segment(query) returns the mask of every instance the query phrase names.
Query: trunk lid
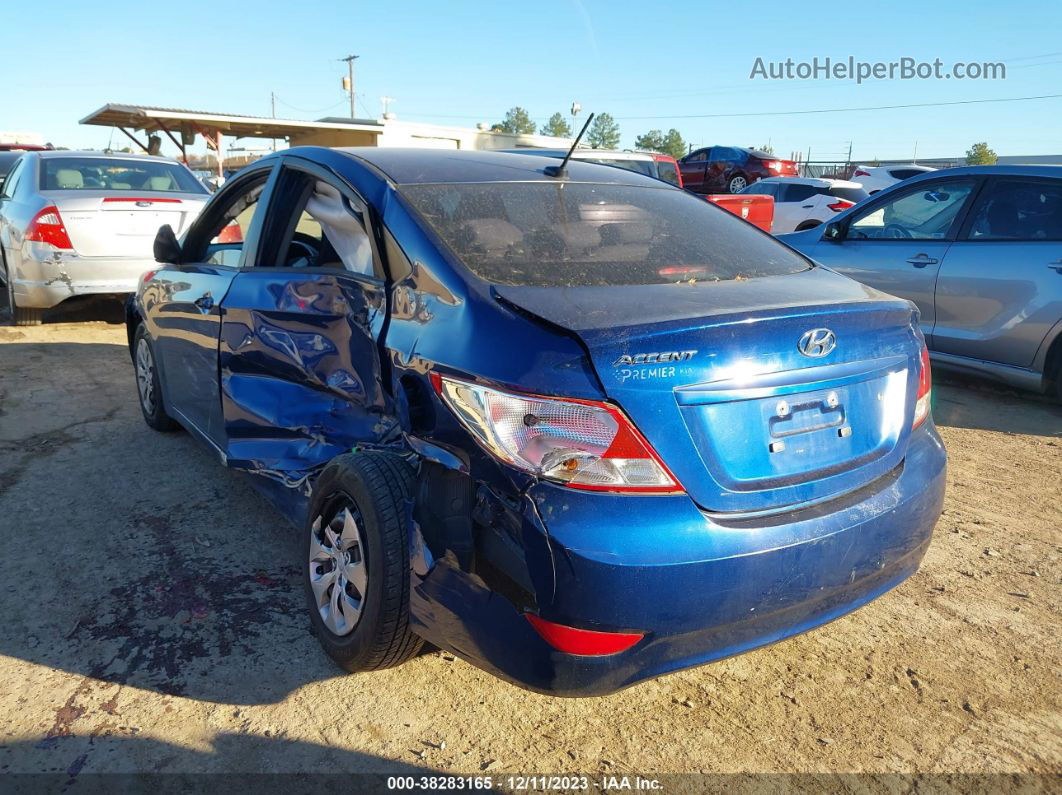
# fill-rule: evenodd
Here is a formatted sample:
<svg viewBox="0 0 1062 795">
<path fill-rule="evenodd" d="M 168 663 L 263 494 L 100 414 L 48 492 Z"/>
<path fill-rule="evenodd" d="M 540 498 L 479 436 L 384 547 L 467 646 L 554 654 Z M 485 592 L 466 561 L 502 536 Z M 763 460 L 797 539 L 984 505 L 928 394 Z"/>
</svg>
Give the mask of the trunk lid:
<svg viewBox="0 0 1062 795">
<path fill-rule="evenodd" d="M 96 191 L 80 189 L 68 191 L 51 191 L 41 192 L 57 207 L 74 249 L 82 256 L 95 257 L 141 257 L 152 259 L 152 248 L 154 239 L 160 226 L 170 224 L 177 235 L 181 234 L 200 212 L 208 197 L 178 192 L 122 193 L 111 190 Z"/>
<path fill-rule="evenodd" d="M 904 457 L 916 398 L 920 347 L 909 304 L 821 268 L 770 278 L 675 286 L 545 288 L 496 286 L 497 296 L 577 335 L 586 346 L 608 397 L 619 404 L 651 443 L 691 497 L 706 510 L 717 512 L 759 512 L 830 498 L 861 487 L 897 466 Z M 808 356 L 797 348 L 805 333 L 820 329 L 832 331 L 836 346 L 822 356 Z"/>
</svg>

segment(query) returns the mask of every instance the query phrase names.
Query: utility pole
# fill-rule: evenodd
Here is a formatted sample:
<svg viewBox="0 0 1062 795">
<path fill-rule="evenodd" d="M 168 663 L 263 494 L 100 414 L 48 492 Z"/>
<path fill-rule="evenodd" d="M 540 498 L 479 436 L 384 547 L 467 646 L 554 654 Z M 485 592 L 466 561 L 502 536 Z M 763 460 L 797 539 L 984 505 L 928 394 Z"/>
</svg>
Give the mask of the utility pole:
<svg viewBox="0 0 1062 795">
<path fill-rule="evenodd" d="M 271 112 L 272 118 L 276 118 L 276 112 L 275 108 L 276 102 L 276 96 L 274 92 L 271 92 Z"/>
<path fill-rule="evenodd" d="M 379 98 L 383 106 L 383 117 L 386 119 L 388 116 L 389 104 L 395 101 L 394 97 L 386 96 L 382 96 Z"/>
<path fill-rule="evenodd" d="M 352 120 L 356 117 L 355 108 L 354 71 L 354 61 L 361 56 L 355 55 L 349 55 L 338 60 L 347 62 L 348 66 L 348 78 L 344 81 L 347 85 L 344 87 L 349 91 L 350 99 L 350 115 Z"/>
</svg>

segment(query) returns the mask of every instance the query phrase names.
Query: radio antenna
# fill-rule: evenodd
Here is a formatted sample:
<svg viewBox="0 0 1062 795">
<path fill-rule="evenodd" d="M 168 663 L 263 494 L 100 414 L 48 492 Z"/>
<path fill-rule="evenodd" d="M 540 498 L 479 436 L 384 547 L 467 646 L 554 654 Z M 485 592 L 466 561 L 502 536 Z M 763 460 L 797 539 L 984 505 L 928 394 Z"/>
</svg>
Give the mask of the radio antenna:
<svg viewBox="0 0 1062 795">
<path fill-rule="evenodd" d="M 544 170 L 545 175 L 557 178 L 563 178 L 567 176 L 566 167 L 568 162 L 594 117 L 595 113 L 590 113 L 585 122 L 581 130 L 559 166 L 547 166 Z"/>
</svg>

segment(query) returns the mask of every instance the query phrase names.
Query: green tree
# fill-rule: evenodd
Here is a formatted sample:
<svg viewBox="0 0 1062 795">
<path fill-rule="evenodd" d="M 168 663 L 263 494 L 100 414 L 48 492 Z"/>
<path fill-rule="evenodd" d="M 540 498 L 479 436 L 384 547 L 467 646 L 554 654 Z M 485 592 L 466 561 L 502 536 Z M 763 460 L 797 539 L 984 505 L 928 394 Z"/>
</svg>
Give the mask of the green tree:
<svg viewBox="0 0 1062 795">
<path fill-rule="evenodd" d="M 772 145 L 769 143 L 760 147 L 759 146 L 759 151 L 762 151 L 768 154 L 774 154 L 774 150 Z"/>
<path fill-rule="evenodd" d="M 986 142 L 975 143 L 966 153 L 966 165 L 991 165 L 997 162 L 997 155 L 993 150 L 989 148 Z"/>
<path fill-rule="evenodd" d="M 519 106 L 513 106 L 506 114 L 500 125 L 497 125 L 501 131 L 513 134 L 534 134 L 536 130 L 536 126 L 530 117 L 526 109 Z"/>
<path fill-rule="evenodd" d="M 557 137 L 570 137 L 572 133 L 571 127 L 560 112 L 555 112 L 549 119 L 546 124 L 540 128 L 539 133 L 543 135 L 547 135 Z"/>
<path fill-rule="evenodd" d="M 663 152 L 664 140 L 663 133 L 657 128 L 635 138 L 635 147 L 642 150 L 659 152 Z"/>
<path fill-rule="evenodd" d="M 684 156 L 687 152 L 687 146 L 680 133 L 675 128 L 671 128 L 664 137 L 662 147 L 659 151 L 678 159 Z"/>
<path fill-rule="evenodd" d="M 596 115 L 587 133 L 587 141 L 593 149 L 614 149 L 619 146 L 621 139 L 619 126 L 610 114 L 606 113 Z"/>
</svg>

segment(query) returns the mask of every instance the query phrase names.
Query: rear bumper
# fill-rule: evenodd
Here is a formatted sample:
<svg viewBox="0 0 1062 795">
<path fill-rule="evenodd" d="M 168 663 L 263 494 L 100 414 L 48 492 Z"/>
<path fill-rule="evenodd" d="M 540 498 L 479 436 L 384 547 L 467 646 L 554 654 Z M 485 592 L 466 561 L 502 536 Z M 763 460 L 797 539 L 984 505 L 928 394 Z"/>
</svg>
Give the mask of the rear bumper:
<svg viewBox="0 0 1062 795">
<path fill-rule="evenodd" d="M 59 250 L 45 244 L 29 244 L 23 248 L 21 264 L 15 273 L 13 281 L 16 302 L 19 307 L 48 309 L 73 296 L 97 294 L 119 294 L 135 292 L 140 275 L 155 266 L 154 261 L 146 258 L 83 257 L 72 252 Z"/>
<path fill-rule="evenodd" d="M 551 567 L 553 588 L 537 588 L 537 612 L 547 620 L 584 629 L 646 632 L 645 638 L 627 651 L 599 658 L 558 653 L 543 641 L 509 599 L 482 586 L 484 582 L 439 562 L 413 590 L 414 616 L 422 635 L 498 675 L 531 690 L 566 696 L 602 695 L 662 674 L 718 660 L 801 633 L 848 613 L 902 582 L 919 567 L 943 504 L 946 458 L 940 439 L 931 425 L 913 434 L 904 465 L 861 492 L 830 504 L 769 518 L 727 519 L 707 517 L 686 497 L 621 497 L 585 494 L 547 485 L 533 486 L 534 514 L 547 534 L 550 556 L 528 555 L 528 567 Z M 531 570 L 530 581 L 547 582 L 546 572 Z"/>
</svg>

